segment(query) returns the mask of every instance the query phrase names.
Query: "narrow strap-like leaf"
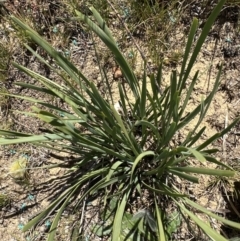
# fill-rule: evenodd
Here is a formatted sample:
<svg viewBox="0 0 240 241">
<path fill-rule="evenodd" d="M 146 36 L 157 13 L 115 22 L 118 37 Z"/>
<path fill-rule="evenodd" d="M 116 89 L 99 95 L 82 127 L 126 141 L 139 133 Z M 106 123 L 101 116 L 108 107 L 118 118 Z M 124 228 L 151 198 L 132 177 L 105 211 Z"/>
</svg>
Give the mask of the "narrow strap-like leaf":
<svg viewBox="0 0 240 241">
<path fill-rule="evenodd" d="M 140 161 L 145 157 L 148 156 L 153 156 L 156 154 L 152 151 L 146 151 L 138 155 L 136 159 L 134 161 L 131 172 L 131 179 L 132 181 L 134 170 L 135 172 L 135 169 Z"/>
<path fill-rule="evenodd" d="M 220 176 L 224 176 L 231 177 L 235 175 L 234 171 L 226 170 L 213 169 L 207 168 L 193 167 L 187 166 L 189 167 L 172 167 L 171 169 L 181 172 L 194 173 L 202 174 L 207 175 Z"/>
<path fill-rule="evenodd" d="M 214 230 L 208 225 L 200 219 L 190 211 L 187 209 L 182 205 L 176 202 L 181 209 L 198 225 L 213 241 L 227 241 L 226 239 Z"/>
<path fill-rule="evenodd" d="M 115 214 L 113 225 L 112 236 L 112 241 L 118 240 L 120 236 L 122 224 L 122 221 L 125 210 L 126 205 L 129 197 L 130 191 L 130 186 L 127 191 L 123 194 L 122 200 L 119 202 L 120 204 L 117 209 L 116 213 Z"/>
<path fill-rule="evenodd" d="M 116 60 L 121 68 L 121 70 L 123 73 L 134 95 L 135 99 L 139 99 L 139 85 L 137 79 L 128 63 L 125 58 L 119 50 L 115 43 L 112 40 L 103 30 L 94 23 L 85 15 L 84 15 L 77 10 L 75 11 L 78 17 L 79 18 L 75 18 L 85 22 L 98 36 L 108 47 L 112 52 L 114 55 Z"/>
<path fill-rule="evenodd" d="M 240 229 L 240 223 L 234 222 L 225 218 L 219 216 L 213 213 L 209 210 L 200 205 L 195 202 L 194 202 L 187 198 L 184 198 L 184 199 L 186 202 L 187 203 L 192 206 L 192 207 L 197 209 L 211 217 L 214 218 L 219 221 L 231 227 L 238 229 Z"/>
<path fill-rule="evenodd" d="M 158 227 L 158 231 L 159 241 L 166 241 L 165 234 L 165 230 L 164 230 L 162 217 L 159 207 L 158 207 L 156 199 L 155 200 L 155 206 L 157 221 Z"/>
<path fill-rule="evenodd" d="M 194 183 L 198 183 L 198 178 L 187 174 L 183 172 L 179 171 L 169 168 L 168 171 L 173 174 L 185 179 L 189 181 Z"/>
</svg>

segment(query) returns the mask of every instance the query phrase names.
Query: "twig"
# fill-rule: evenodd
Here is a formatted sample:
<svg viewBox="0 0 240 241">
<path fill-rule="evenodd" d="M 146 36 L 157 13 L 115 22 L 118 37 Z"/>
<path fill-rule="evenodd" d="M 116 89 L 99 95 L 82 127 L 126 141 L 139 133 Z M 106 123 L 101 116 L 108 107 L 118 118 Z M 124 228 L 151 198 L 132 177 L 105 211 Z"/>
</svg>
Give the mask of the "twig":
<svg viewBox="0 0 240 241">
<path fill-rule="evenodd" d="M 223 150 L 224 160 L 226 161 L 227 156 L 226 153 L 226 139 L 228 135 L 226 134 L 224 134 L 223 137 Z M 225 122 L 225 126 L 223 127 L 227 128 L 228 124 L 228 110 L 226 110 Z"/>
<path fill-rule="evenodd" d="M 83 226 L 83 222 L 85 211 L 87 197 L 85 197 L 83 204 L 81 216 L 80 223 L 79 232 L 79 236 L 82 232 Z"/>
</svg>

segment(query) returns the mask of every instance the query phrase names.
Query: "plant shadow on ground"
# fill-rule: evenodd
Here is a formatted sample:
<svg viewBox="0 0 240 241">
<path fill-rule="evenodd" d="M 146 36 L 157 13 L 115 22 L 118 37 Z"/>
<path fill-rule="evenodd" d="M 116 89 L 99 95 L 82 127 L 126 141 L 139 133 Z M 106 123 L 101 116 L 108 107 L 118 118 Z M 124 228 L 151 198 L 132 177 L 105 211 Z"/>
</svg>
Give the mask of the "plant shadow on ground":
<svg viewBox="0 0 240 241">
<path fill-rule="evenodd" d="M 239 182 L 234 182 L 234 192 L 230 192 L 226 194 L 224 190 L 223 193 L 223 197 L 226 204 L 225 206 L 226 212 L 224 215 L 227 219 L 232 220 L 236 222 L 240 222 L 240 211 L 239 213 L 240 207 L 240 198 L 239 194 L 240 186 L 240 182 L 238 181 Z M 222 233 L 227 237 L 232 240 L 239 240 L 240 236 L 240 234 L 239 230 L 232 229 L 226 226 L 223 226 L 221 229 Z"/>
</svg>

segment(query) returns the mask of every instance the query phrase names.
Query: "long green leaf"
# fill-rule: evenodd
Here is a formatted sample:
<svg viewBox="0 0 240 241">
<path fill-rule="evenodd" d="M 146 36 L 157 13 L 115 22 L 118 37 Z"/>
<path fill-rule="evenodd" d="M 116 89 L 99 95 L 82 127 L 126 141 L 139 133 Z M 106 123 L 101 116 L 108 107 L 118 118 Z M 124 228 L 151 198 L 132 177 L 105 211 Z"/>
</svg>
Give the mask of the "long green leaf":
<svg viewBox="0 0 240 241">
<path fill-rule="evenodd" d="M 204 155 L 205 159 L 210 162 L 214 163 L 218 165 L 226 168 L 226 169 L 234 171 L 235 170 L 231 167 L 227 165 L 220 161 L 216 160 L 216 158 L 206 155 Z"/>
<path fill-rule="evenodd" d="M 6 136 L 11 137 L 9 136 L 14 137 L 28 137 L 32 136 L 32 134 L 22 133 L 13 131 L 1 130 L 0 131 L 0 135 L 2 136 Z"/>
<path fill-rule="evenodd" d="M 78 186 L 78 183 L 69 188 L 65 191 L 53 202 L 43 211 L 38 215 L 35 217 L 24 226 L 23 230 L 24 232 L 28 230 L 32 227 L 34 226 L 40 221 L 49 213 L 55 209 L 59 204 L 60 203 L 64 200 L 75 187 Z"/>
<path fill-rule="evenodd" d="M 13 65 L 23 72 L 27 74 L 35 79 L 39 81 L 43 84 L 49 89 L 57 95 L 58 97 L 62 99 L 66 102 L 72 107 L 78 108 L 80 104 L 81 105 L 83 105 L 87 102 L 86 101 L 80 100 L 75 97 L 72 96 L 70 91 L 66 91 L 68 90 L 66 88 L 59 85 L 45 77 L 33 71 L 29 70 L 29 69 L 15 63 L 13 63 Z"/>
<path fill-rule="evenodd" d="M 128 101 L 128 97 L 127 99 L 126 97 L 123 90 L 121 83 L 118 83 L 118 87 L 121 101 L 122 108 L 124 113 L 124 117 L 125 119 L 128 118 L 128 114 L 127 109 L 126 101 Z M 129 106 L 129 101 L 128 104 Z"/>
<path fill-rule="evenodd" d="M 0 141 L 0 145 L 8 145 L 12 144 L 27 143 L 33 143 L 35 144 L 39 142 L 45 142 L 58 140 L 67 139 L 71 139 L 71 136 L 67 135 L 59 134 L 45 134 L 43 135 L 33 135 L 25 137 L 23 136 L 19 136 L 20 138 L 9 139 L 1 138 Z M 7 132 L 4 133 L 7 135 Z"/>
<path fill-rule="evenodd" d="M 168 144 L 169 142 L 172 138 L 176 132 L 176 123 L 174 122 L 173 121 L 167 131 L 166 135 L 163 140 L 161 144 L 161 147 Z"/>
<path fill-rule="evenodd" d="M 220 137 L 221 137 L 230 131 L 232 127 L 233 128 L 240 120 L 240 117 L 239 117 L 235 119 L 229 126 L 219 133 L 214 134 L 213 136 L 208 139 L 203 143 L 196 148 L 199 151 L 203 149 L 213 142 L 214 141 Z"/>
<path fill-rule="evenodd" d="M 181 209 L 198 225 L 213 241 L 227 241 L 226 239 L 214 230 L 204 222 L 191 212 L 182 205 L 176 202 Z"/>
<path fill-rule="evenodd" d="M 208 18 L 203 28 L 200 36 L 193 51 L 192 55 L 189 61 L 186 71 L 185 72 L 183 68 L 181 71 L 180 78 L 182 78 L 181 82 L 181 86 L 179 87 L 180 93 L 181 95 L 181 91 L 189 75 L 193 65 L 196 60 L 197 56 L 198 55 L 203 44 L 213 24 L 221 10 L 225 2 L 225 0 L 220 0 Z M 187 47 L 189 48 L 185 50 L 190 50 L 192 39 L 193 41 L 193 36 L 196 30 L 196 26 L 197 24 L 196 20 L 195 20 L 192 26 L 191 33 Z M 187 53 L 185 53 L 184 61 L 184 65 L 187 58 Z"/>
<path fill-rule="evenodd" d="M 112 166 L 110 169 L 108 174 L 106 178 L 106 181 L 109 181 L 113 174 L 117 169 L 123 162 L 121 161 L 116 161 Z"/>
<path fill-rule="evenodd" d="M 125 126 L 120 116 L 115 109 L 114 106 L 111 106 L 111 107 L 113 114 L 122 130 L 125 136 L 135 155 L 139 155 L 138 154 L 140 150 L 137 150 L 136 147 L 137 147 L 136 142 L 135 140 L 131 139 L 129 133 L 125 127 Z"/>
<path fill-rule="evenodd" d="M 185 98 L 185 99 L 181 108 L 181 111 L 179 113 L 179 118 L 181 118 L 183 113 L 184 112 L 187 105 L 190 97 L 193 91 L 193 89 L 198 77 L 199 71 L 197 71 L 194 76 L 192 80 L 191 81 L 190 87 L 188 88 L 186 97 Z M 179 82 L 180 84 L 180 79 Z M 179 78 L 181 78 L 180 76 Z M 182 66 L 183 68 L 183 65 Z"/>
<path fill-rule="evenodd" d="M 155 206 L 156 214 L 157 218 L 158 230 L 159 241 L 166 241 L 164 228 L 163 226 L 163 222 L 159 208 L 157 204 L 156 199 L 155 200 Z"/>
<path fill-rule="evenodd" d="M 193 207 L 197 209 L 211 217 L 216 219 L 221 222 L 231 227 L 238 229 L 240 229 L 240 223 L 235 222 L 228 220 L 225 218 L 219 216 L 213 213 L 207 209 L 200 205 L 195 202 L 194 202 L 187 198 L 184 198 L 184 199 L 186 202 L 187 203 Z"/>
<path fill-rule="evenodd" d="M 141 94 L 140 105 L 140 114 L 141 114 L 140 118 L 143 119 L 145 118 L 146 112 L 146 104 L 147 88 L 147 80 L 146 71 L 146 67 L 144 67 L 144 74 L 142 82 Z"/>
<path fill-rule="evenodd" d="M 139 99 L 139 85 L 137 79 L 128 63 L 125 59 L 125 58 L 119 50 L 114 41 L 100 28 L 95 24 L 85 15 L 76 10 L 76 15 L 77 15 L 79 20 L 83 21 L 91 28 L 113 53 L 116 60 L 121 68 L 121 70 L 123 73 L 130 87 L 133 92 L 135 99 Z"/>
<path fill-rule="evenodd" d="M 79 94 L 77 90 L 76 92 L 76 88 L 69 79 L 64 76 L 63 72 L 57 68 L 54 67 L 49 64 L 46 59 L 45 59 L 41 56 L 28 45 L 26 44 L 23 45 L 36 57 L 36 58 L 50 69 L 53 71 L 64 80 L 67 85 L 70 89 L 70 91 L 76 95 L 77 95 Z M 84 85 L 81 83 L 79 87 L 81 86 L 82 89 L 86 89 Z"/>
<path fill-rule="evenodd" d="M 137 157 L 134 161 L 131 171 L 131 179 L 132 181 L 134 170 L 135 172 L 136 167 L 138 164 L 144 157 L 149 156 L 155 156 L 155 153 L 152 151 L 146 151 L 142 153 L 137 156 Z"/>
<path fill-rule="evenodd" d="M 166 188 L 162 185 L 161 186 L 162 189 L 159 189 L 152 187 L 144 182 L 143 180 L 142 183 L 147 189 L 148 189 L 154 193 L 163 194 L 161 195 L 166 195 L 174 197 L 186 197 L 186 195 L 184 194 L 177 193 L 173 190 L 170 190 Z"/>
<path fill-rule="evenodd" d="M 66 198 L 64 202 L 60 208 L 59 209 L 54 219 L 50 228 L 48 236 L 47 241 L 52 241 L 56 240 L 54 238 L 57 231 L 57 226 L 61 217 L 62 214 L 65 208 L 69 202 L 70 198 L 72 198 L 72 197 L 78 188 L 79 188 L 78 185 L 77 185 Z"/>
<path fill-rule="evenodd" d="M 107 181 L 103 179 L 95 185 L 94 184 L 94 188 L 93 188 L 91 193 L 89 194 L 91 194 L 95 193 L 101 189 L 105 188 L 113 184 L 119 182 L 117 181 L 128 180 L 126 179 L 130 177 L 127 175 L 122 175 L 120 176 L 114 177 Z M 117 188 L 120 189 L 122 188 Z"/>
<path fill-rule="evenodd" d="M 202 163 L 206 162 L 206 159 L 205 158 L 200 152 L 195 149 L 191 148 L 187 148 L 189 151 L 190 152 L 195 156 L 197 160 L 198 160 Z"/>
<path fill-rule="evenodd" d="M 39 34 L 32 29 L 27 25 L 12 15 L 11 18 L 14 22 L 15 23 L 24 30 L 26 34 L 30 37 L 50 55 L 56 62 L 57 60 L 58 65 L 64 69 L 72 79 L 73 80 L 78 84 L 80 83 L 78 79 L 82 79 L 87 83 L 89 83 L 88 79 L 66 58 L 63 56 L 52 47 L 46 40 L 39 36 Z"/>
<path fill-rule="evenodd" d="M 189 31 L 188 39 L 184 53 L 183 61 L 181 66 L 181 70 L 179 78 L 179 80 L 178 84 L 177 89 L 180 90 L 180 95 L 184 86 L 184 82 L 182 80 L 185 70 L 185 69 L 189 54 L 190 54 L 192 45 L 196 31 L 197 31 L 198 24 L 198 20 L 195 18 L 194 17 L 192 24 L 190 28 L 190 33 Z M 185 109 L 184 107 L 183 109 Z"/>
<path fill-rule="evenodd" d="M 122 224 L 122 221 L 126 205 L 129 197 L 130 191 L 130 186 L 127 191 L 124 194 L 121 201 L 120 200 L 120 205 L 119 205 L 115 214 L 113 225 L 112 236 L 112 241 L 118 240 L 118 239 L 120 236 Z"/>
<path fill-rule="evenodd" d="M 178 171 L 171 169 L 168 170 L 168 171 L 173 174 L 185 179 L 189 181 L 194 183 L 198 183 L 198 178 L 187 174 L 183 172 Z"/>
<path fill-rule="evenodd" d="M 43 93 L 51 95 L 55 97 L 58 97 L 56 94 L 47 88 L 42 87 L 38 87 L 38 86 L 25 83 L 19 82 L 14 84 L 22 87 L 23 87 L 27 89 L 32 89 L 37 91 L 38 92 L 43 92 Z"/>
<path fill-rule="evenodd" d="M 105 21 L 103 20 L 101 16 L 96 10 L 94 7 L 90 7 L 90 9 L 92 12 L 94 17 L 97 21 L 98 22 L 100 27 L 107 35 L 112 41 L 117 47 L 117 45 L 112 35 L 110 30 L 107 26 Z"/>
<path fill-rule="evenodd" d="M 139 120 L 141 121 L 137 121 L 135 124 L 135 126 L 143 125 L 151 129 L 154 134 L 155 136 L 156 134 L 156 140 L 159 141 L 161 140 L 160 133 L 159 135 L 159 130 L 151 123 L 145 120 Z"/>
<path fill-rule="evenodd" d="M 191 139 L 185 142 L 185 140 L 183 144 L 182 142 L 182 145 L 186 145 L 190 147 L 196 142 L 198 141 L 204 132 L 206 128 L 206 126 L 202 127 L 204 128 L 201 128 L 199 132 L 193 137 L 191 137 Z M 190 142 L 189 144 L 187 143 Z"/>
<path fill-rule="evenodd" d="M 172 167 L 169 169 L 175 170 L 180 172 L 195 173 L 207 175 L 220 176 L 222 176 L 233 177 L 235 173 L 233 172 L 235 171 L 225 170 L 213 169 L 205 168 L 191 167 L 187 166 L 189 167 Z"/>
</svg>

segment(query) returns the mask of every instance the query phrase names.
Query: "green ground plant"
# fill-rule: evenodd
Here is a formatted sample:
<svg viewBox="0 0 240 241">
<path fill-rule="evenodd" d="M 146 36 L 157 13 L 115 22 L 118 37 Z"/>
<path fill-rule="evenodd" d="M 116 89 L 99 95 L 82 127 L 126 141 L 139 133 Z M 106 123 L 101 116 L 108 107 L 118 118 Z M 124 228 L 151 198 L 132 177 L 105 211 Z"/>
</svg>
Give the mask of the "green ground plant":
<svg viewBox="0 0 240 241">
<path fill-rule="evenodd" d="M 6 206 L 10 203 L 10 199 L 8 195 L 1 193 L 0 194 L 0 209 Z"/>
<path fill-rule="evenodd" d="M 52 65 L 26 44 L 25 47 L 40 61 L 61 77 L 63 82 L 61 85 L 15 62 L 11 63 L 17 68 L 37 81 L 45 87 L 40 87 L 26 83 L 17 83 L 17 85 L 61 99 L 69 108 L 63 109 L 42 100 L 19 95 L 7 94 L 11 96 L 29 101 L 34 104 L 32 111 L 22 113 L 38 118 L 52 128 L 49 132 L 38 135 L 1 130 L 0 145 L 6 145 L 24 143 L 29 143 L 45 147 L 51 150 L 65 152 L 78 157 L 71 167 L 67 166 L 74 177 L 69 186 L 44 210 L 25 225 L 22 230 L 26 231 L 35 226 L 51 213 L 55 212 L 48 235 L 48 241 L 54 240 L 60 218 L 65 208 L 73 202 L 80 189 L 83 193 L 75 204 L 75 209 L 81 206 L 86 199 L 95 196 L 100 196 L 105 207 L 115 197 L 116 203 L 111 213 L 113 220 L 110 228 L 111 241 L 119 240 L 126 211 L 133 196 L 143 197 L 144 193 L 149 193 L 152 205 L 147 206 L 144 211 L 140 210 L 136 213 L 133 227 L 129 232 L 128 239 L 132 235 L 134 240 L 140 240 L 140 236 L 147 240 L 171 240 L 168 234 L 172 228 L 166 222 L 167 211 L 165 207 L 167 202 L 171 202 L 177 211 L 188 220 L 194 221 L 206 234 L 211 240 L 226 241 L 226 239 L 195 215 L 194 210 L 200 211 L 226 225 L 240 230 L 240 224 L 225 219 L 211 212 L 190 199 L 187 194 L 181 193 L 175 185 L 174 178 L 178 177 L 184 182 L 198 183 L 198 178 L 195 174 L 231 177 L 235 174 L 232 168 L 217 160 L 213 155 L 219 150 L 213 149 L 209 145 L 229 131 L 240 119 L 238 118 L 222 131 L 204 141 L 200 139 L 207 127 L 199 127 L 220 84 L 221 67 L 217 76 L 212 90 L 193 111 L 187 114 L 185 112 L 197 80 L 199 72 L 197 70 L 186 92 L 185 86 L 194 63 L 205 40 L 225 1 L 221 0 L 214 9 L 205 24 L 196 44 L 194 44 L 195 34 L 198 28 L 198 22 L 195 18 L 191 25 L 179 76 L 176 71 L 172 71 L 170 85 L 162 89 L 162 68 L 160 64 L 156 74 L 150 76 L 150 89 L 147 88 L 147 75 L 145 70 L 142 80 L 138 79 L 118 47 L 109 29 L 100 15 L 94 8 L 90 8 L 92 14 L 91 18 L 77 11 L 75 20 L 83 22 L 102 40 L 112 53 L 122 72 L 131 93 L 126 93 L 124 87 L 119 83 L 120 110 L 113 107 L 116 102 L 113 98 L 108 78 L 106 78 L 107 98 L 103 98 L 93 82 L 84 76 L 70 61 L 57 51 L 43 38 L 26 24 L 14 16 L 11 17 L 12 21 L 33 41 L 45 50 L 48 55 L 56 62 Z M 185 128 L 194 118 L 198 118 L 196 125 L 185 137 L 181 144 L 174 144 L 175 134 Z M 218 165 L 217 169 L 211 169 L 207 167 L 208 162 Z M 199 166 L 190 166 L 193 158 L 199 161 Z M 63 115 L 53 114 L 57 112 Z"/>
<path fill-rule="evenodd" d="M 18 183 L 27 184 L 28 182 L 27 164 L 28 163 L 26 158 L 23 157 L 17 160 L 13 161 L 9 167 L 9 175 Z"/>
</svg>

